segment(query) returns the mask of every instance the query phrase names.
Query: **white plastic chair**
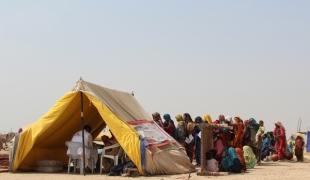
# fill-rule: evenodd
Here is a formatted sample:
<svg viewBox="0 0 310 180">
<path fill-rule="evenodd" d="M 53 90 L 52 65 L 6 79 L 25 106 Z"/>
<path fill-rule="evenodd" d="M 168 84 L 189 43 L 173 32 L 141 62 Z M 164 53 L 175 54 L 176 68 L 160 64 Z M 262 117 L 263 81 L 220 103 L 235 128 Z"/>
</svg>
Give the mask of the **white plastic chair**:
<svg viewBox="0 0 310 180">
<path fill-rule="evenodd" d="M 68 148 L 69 152 L 68 157 L 69 155 L 68 168 L 68 175 L 70 172 L 71 163 L 73 163 L 74 171 L 75 174 L 76 172 L 76 167 L 78 162 L 82 162 L 82 157 L 83 159 L 82 155 L 79 155 L 78 153 L 78 149 L 82 147 L 82 143 L 76 142 L 70 142 L 68 141 L 65 143 Z M 81 167 L 80 169 L 82 169 Z"/>
<path fill-rule="evenodd" d="M 68 141 L 65 143 L 68 148 L 69 152 L 68 157 L 69 155 L 68 168 L 68 175 L 70 172 L 71 163 L 73 163 L 74 171 L 75 174 L 76 172 L 76 167 L 79 162 L 80 164 L 80 173 L 83 174 L 84 169 L 82 168 L 83 166 L 83 156 L 78 154 L 78 149 L 81 148 L 82 148 L 82 143 L 78 142 L 74 142 Z M 95 149 L 91 149 L 91 165 L 92 173 L 94 173 L 95 165 L 95 157 L 92 156 L 95 155 L 93 152 L 97 152 L 97 150 Z M 87 150 L 87 148 L 90 149 L 89 147 L 85 147 Z"/>
<path fill-rule="evenodd" d="M 119 144 L 118 143 L 110 146 L 108 146 L 103 148 L 100 160 L 100 174 L 102 174 L 102 169 L 104 168 L 103 165 L 103 159 L 105 158 L 112 159 L 114 162 L 114 166 L 117 166 L 118 164 L 119 159 L 122 158 L 123 154 L 123 150 Z M 119 149 L 116 155 L 108 155 L 107 156 L 106 151 L 110 149 L 114 149 L 115 148 L 119 148 Z"/>
</svg>

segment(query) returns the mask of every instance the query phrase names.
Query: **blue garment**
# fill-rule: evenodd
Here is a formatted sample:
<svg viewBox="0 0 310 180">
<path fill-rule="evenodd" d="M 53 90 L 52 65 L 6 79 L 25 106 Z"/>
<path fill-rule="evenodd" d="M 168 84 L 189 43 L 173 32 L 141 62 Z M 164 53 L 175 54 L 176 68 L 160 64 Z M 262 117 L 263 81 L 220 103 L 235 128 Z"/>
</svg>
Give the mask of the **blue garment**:
<svg viewBox="0 0 310 180">
<path fill-rule="evenodd" d="M 146 148 L 148 145 L 148 144 L 145 138 L 140 138 L 140 143 L 141 159 L 141 163 L 143 171 L 145 171 L 146 167 Z"/>
<path fill-rule="evenodd" d="M 308 131 L 307 140 L 307 152 L 310 152 L 310 131 Z"/>
<path fill-rule="evenodd" d="M 197 164 L 198 165 L 202 164 L 201 163 L 201 156 L 200 158 L 201 154 L 201 140 L 199 136 L 197 135 L 199 134 L 195 134 L 195 156 Z"/>
<path fill-rule="evenodd" d="M 271 139 L 269 137 L 265 137 L 262 142 L 261 157 L 261 159 L 265 159 L 268 155 L 269 157 L 270 152 L 272 152 L 272 148 Z"/>
<path fill-rule="evenodd" d="M 231 147 L 225 150 L 225 156 L 222 160 L 220 164 L 220 167 L 221 171 L 228 172 L 241 173 L 241 169 L 242 169 L 240 161 L 238 158 L 237 154 L 234 148 Z"/>
</svg>

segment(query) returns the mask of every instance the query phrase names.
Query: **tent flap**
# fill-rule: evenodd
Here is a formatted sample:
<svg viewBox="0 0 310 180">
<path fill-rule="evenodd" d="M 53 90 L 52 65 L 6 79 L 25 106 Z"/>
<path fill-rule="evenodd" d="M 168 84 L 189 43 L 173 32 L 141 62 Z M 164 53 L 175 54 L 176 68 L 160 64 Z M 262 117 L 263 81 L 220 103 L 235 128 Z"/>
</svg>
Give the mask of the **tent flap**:
<svg viewBox="0 0 310 180">
<path fill-rule="evenodd" d="M 127 124 L 114 115 L 106 105 L 105 105 L 99 100 L 95 97 L 87 93 L 86 94 L 87 96 L 97 109 L 110 129 L 112 133 L 126 153 L 138 168 L 140 173 L 142 173 L 141 161 L 140 154 L 140 142 L 139 137 L 135 130 L 133 129 Z"/>
</svg>

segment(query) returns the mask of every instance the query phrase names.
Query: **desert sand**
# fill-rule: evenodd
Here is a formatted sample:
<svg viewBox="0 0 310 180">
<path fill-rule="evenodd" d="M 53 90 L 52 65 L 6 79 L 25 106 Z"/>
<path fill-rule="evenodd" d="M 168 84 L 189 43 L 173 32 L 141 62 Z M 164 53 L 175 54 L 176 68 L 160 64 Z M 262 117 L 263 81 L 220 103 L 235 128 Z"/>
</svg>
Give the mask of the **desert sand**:
<svg viewBox="0 0 310 180">
<path fill-rule="evenodd" d="M 225 176 L 211 177 L 198 177 L 195 173 L 188 175 L 188 174 L 168 176 L 145 177 L 143 176 L 134 178 L 122 177 L 111 177 L 103 175 L 86 175 L 86 176 L 67 174 L 51 174 L 29 173 L 20 173 L 16 174 L 8 173 L 0 173 L 0 179 L 3 180 L 66 180 L 90 180 L 105 179 L 109 180 L 126 179 L 135 179 L 133 180 L 147 179 L 154 180 L 152 179 L 165 180 L 174 180 L 172 179 L 181 180 L 189 179 L 194 180 L 206 179 L 227 180 L 310 180 L 310 154 L 306 154 L 305 157 L 306 158 L 304 163 L 298 163 L 294 161 L 286 162 L 263 162 L 261 166 L 256 166 L 255 169 L 250 170 L 246 173 L 242 174 L 230 174 Z"/>
</svg>

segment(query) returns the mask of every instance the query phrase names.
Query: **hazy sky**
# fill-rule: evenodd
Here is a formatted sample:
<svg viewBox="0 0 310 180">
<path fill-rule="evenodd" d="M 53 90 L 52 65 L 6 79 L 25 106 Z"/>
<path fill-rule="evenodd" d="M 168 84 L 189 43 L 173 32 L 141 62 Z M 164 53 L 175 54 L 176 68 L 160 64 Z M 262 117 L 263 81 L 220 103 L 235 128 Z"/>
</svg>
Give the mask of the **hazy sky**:
<svg viewBox="0 0 310 180">
<path fill-rule="evenodd" d="M 76 80 L 81 76 L 88 81 L 117 89 L 135 92 L 137 98 L 149 113 L 156 111 L 172 113 L 189 112 L 194 116 L 210 113 L 214 119 L 221 113 L 232 116 L 239 115 L 245 119 L 251 117 L 265 120 L 268 129 L 273 128 L 273 123 L 279 120 L 283 121 L 289 132 L 296 131 L 299 116 L 303 119 L 303 129 L 310 128 L 310 10 L 310 1 L 266 1 L 166 1 L 82 1 L 74 0 L 32 1 L 1 1 L 0 6 L 0 81 L 1 85 L 0 102 L 1 121 L 0 132 L 14 130 L 35 121 L 51 107 L 66 92 L 72 88 Z"/>
</svg>

